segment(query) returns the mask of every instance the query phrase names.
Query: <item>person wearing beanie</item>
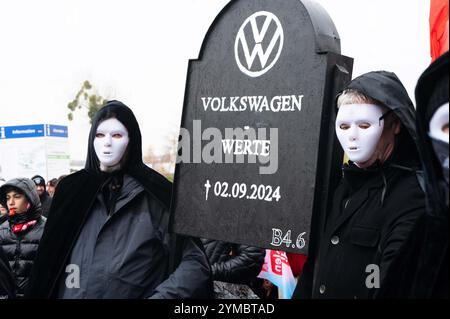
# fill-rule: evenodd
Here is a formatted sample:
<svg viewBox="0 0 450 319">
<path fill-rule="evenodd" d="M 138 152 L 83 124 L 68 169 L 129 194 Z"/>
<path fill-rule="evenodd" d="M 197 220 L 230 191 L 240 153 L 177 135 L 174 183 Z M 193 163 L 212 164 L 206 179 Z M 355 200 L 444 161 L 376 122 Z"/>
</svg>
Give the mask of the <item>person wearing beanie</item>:
<svg viewBox="0 0 450 319">
<path fill-rule="evenodd" d="M 27 287 L 30 274 L 39 244 L 46 222 L 46 218 L 42 216 L 42 211 L 40 201 L 35 186 L 34 182 L 27 178 L 17 178 L 9 181 L 0 187 L 0 203 L 7 208 L 8 214 L 8 219 L 0 227 L 0 245 L 3 249 L 15 279 L 17 297 L 22 298 Z"/>
<path fill-rule="evenodd" d="M 161 175 L 145 165 L 142 160 L 142 139 L 138 123 L 132 111 L 120 101 L 110 101 L 95 114 L 88 141 L 88 153 L 85 169 L 65 177 L 59 182 L 54 195 L 48 224 L 45 230 L 30 278 L 28 298 L 91 299 L 140 299 L 149 298 L 166 299 L 207 298 L 212 292 L 211 271 L 201 243 L 198 239 L 177 235 L 169 231 L 171 190 L 172 184 Z"/>
<path fill-rule="evenodd" d="M 342 166 L 342 178 L 334 192 L 331 211 L 327 213 L 324 228 L 317 226 L 317 231 L 311 234 L 311 245 L 315 241 L 315 246 L 311 246 L 303 272 L 299 279 L 294 297 L 302 299 L 306 298 L 335 299 L 362 299 L 375 298 L 380 288 L 384 286 L 387 273 L 400 248 L 411 232 L 415 221 L 425 209 L 425 195 L 420 185 L 420 161 L 417 146 L 414 107 L 403 85 L 394 73 L 383 71 L 377 71 L 364 74 L 351 81 L 337 97 L 337 115 L 335 124 L 336 136 L 350 161 Z"/>
<path fill-rule="evenodd" d="M 51 205 L 52 199 L 48 192 L 47 192 L 45 179 L 41 176 L 40 175 L 36 175 L 32 177 L 32 179 L 36 186 L 36 189 L 38 193 L 40 199 L 42 210 L 42 215 L 46 217 L 48 217 L 48 213 Z"/>
<path fill-rule="evenodd" d="M 449 52 L 447 51 L 427 68 L 420 77 L 416 86 L 417 120 L 418 141 L 424 176 L 424 184 L 426 192 L 426 210 L 418 219 L 408 240 L 403 246 L 401 252 L 389 272 L 388 284 L 380 293 L 380 297 L 387 298 L 432 298 L 449 299 L 449 152 Z"/>
</svg>

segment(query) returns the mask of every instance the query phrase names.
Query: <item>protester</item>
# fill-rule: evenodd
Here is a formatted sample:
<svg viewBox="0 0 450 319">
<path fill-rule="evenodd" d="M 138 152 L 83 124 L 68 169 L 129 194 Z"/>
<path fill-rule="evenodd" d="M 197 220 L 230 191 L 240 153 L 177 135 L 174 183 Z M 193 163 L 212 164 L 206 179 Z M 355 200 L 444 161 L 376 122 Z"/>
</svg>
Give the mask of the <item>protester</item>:
<svg viewBox="0 0 450 319">
<path fill-rule="evenodd" d="M 42 176 L 38 175 L 36 175 L 32 177 L 33 182 L 35 183 L 36 187 L 40 200 L 42 208 L 42 215 L 46 217 L 48 217 L 48 212 L 49 212 L 52 200 L 46 189 L 46 185 L 45 180 Z"/>
<path fill-rule="evenodd" d="M 211 297 L 212 289 L 209 264 L 200 241 L 169 233 L 169 207 L 171 195 L 171 184 L 163 177 L 145 165 L 142 160 L 141 133 L 135 116 L 127 106 L 117 101 L 110 101 L 95 116 L 89 137 L 87 161 L 85 169 L 66 177 L 58 184 L 53 201 L 49 222 L 45 230 L 30 281 L 28 297 L 33 298 L 195 298 Z"/>
<path fill-rule="evenodd" d="M 304 270 L 294 295 L 298 298 L 371 298 L 379 286 L 383 286 L 386 273 L 399 248 L 408 236 L 417 217 L 425 208 L 424 194 L 419 184 L 418 171 L 420 165 L 416 146 L 414 142 L 416 138 L 414 108 L 405 89 L 395 74 L 383 71 L 366 73 L 353 80 L 339 96 L 337 101 L 338 111 L 336 122 L 336 133 L 339 141 L 350 161 L 342 167 L 343 178 L 334 193 L 332 209 L 326 219 L 324 230 L 312 237 L 320 241 L 317 251 L 310 251 Z"/>
<path fill-rule="evenodd" d="M 214 283 L 215 299 L 256 299 L 257 295 L 252 290 L 250 286 L 256 279 L 261 270 L 264 263 L 265 250 L 260 248 L 214 240 L 202 239 L 203 244 L 211 266 Z"/>
<path fill-rule="evenodd" d="M 9 181 L 0 187 L 0 203 L 8 208 L 8 220 L 0 226 L 0 244 L 3 248 L 15 278 L 17 290 L 17 297 L 23 297 L 28 283 L 30 274 L 44 228 L 46 222 L 46 218 L 42 216 L 41 204 L 33 181 L 27 178 L 17 178 Z"/>
<path fill-rule="evenodd" d="M 8 217 L 7 210 L 1 203 L 0 206 L 0 225 L 4 223 L 6 221 Z"/>
<path fill-rule="evenodd" d="M 57 186 L 58 179 L 54 178 L 49 181 L 48 180 L 47 187 L 47 191 L 50 197 L 53 198 L 55 190 L 56 184 Z"/>
<path fill-rule="evenodd" d="M 11 271 L 8 260 L 5 255 L 1 246 L 0 247 L 0 299 L 10 299 L 15 297 L 15 285 L 14 278 Z"/>
<path fill-rule="evenodd" d="M 449 298 L 449 167 L 449 55 L 448 51 L 426 69 L 419 80 L 415 91 L 417 106 L 417 123 L 419 147 L 423 168 L 427 202 L 427 210 L 418 219 L 414 229 L 391 268 L 385 285 L 380 291 L 378 296 L 382 298 L 392 297 L 397 298 Z"/>
</svg>

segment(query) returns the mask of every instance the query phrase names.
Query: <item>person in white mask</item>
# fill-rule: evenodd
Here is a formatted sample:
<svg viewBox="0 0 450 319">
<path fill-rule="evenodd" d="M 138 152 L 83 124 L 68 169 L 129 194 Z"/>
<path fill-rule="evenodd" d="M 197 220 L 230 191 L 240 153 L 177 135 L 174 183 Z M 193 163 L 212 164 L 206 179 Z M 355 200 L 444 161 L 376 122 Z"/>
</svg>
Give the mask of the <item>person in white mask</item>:
<svg viewBox="0 0 450 319">
<path fill-rule="evenodd" d="M 360 103 L 344 104 L 346 99 L 350 99 L 358 93 L 348 93 L 340 98 L 340 105 L 336 121 L 336 133 L 343 150 L 351 161 L 361 168 L 365 168 L 369 167 L 377 161 L 383 162 L 387 160 L 392 153 L 395 143 L 395 136 L 400 132 L 400 125 L 399 120 L 390 115 L 388 123 L 385 115 L 389 112 L 387 108 L 374 104 L 358 104 Z"/>
<path fill-rule="evenodd" d="M 400 246 L 410 233 L 414 221 L 425 208 L 424 194 L 418 179 L 420 164 L 417 147 L 414 142 L 416 138 L 414 108 L 405 89 L 395 74 L 383 71 L 378 71 L 365 74 L 355 79 L 338 95 L 335 127 L 336 135 L 349 162 L 342 166 L 343 177 L 334 193 L 331 211 L 326 216 L 325 228 L 312 238 L 320 238 L 320 243 L 315 251 L 310 251 L 304 270 L 294 295 L 299 298 L 345 298 L 354 299 L 375 297 L 378 291 L 384 284 L 385 275 Z"/>
<path fill-rule="evenodd" d="M 95 151 L 100 163 L 100 169 L 105 172 L 112 172 L 115 170 L 119 170 L 125 160 L 125 152 L 127 148 L 129 140 L 128 132 L 125 126 L 115 118 L 110 118 L 100 123 L 97 129 L 94 141 L 94 145 Z"/>
<path fill-rule="evenodd" d="M 210 279 L 210 268 L 200 240 L 169 233 L 169 209 L 171 197 L 171 183 L 143 163 L 141 134 L 138 123 L 132 111 L 120 101 L 109 101 L 96 115 L 93 121 L 88 144 L 88 154 L 85 169 L 62 179 L 56 189 L 50 213 L 51 221 L 45 231 L 34 266 L 27 297 L 35 298 L 88 299 L 130 299 L 153 298 L 163 299 L 206 298 L 212 293 L 212 283 Z"/>
</svg>

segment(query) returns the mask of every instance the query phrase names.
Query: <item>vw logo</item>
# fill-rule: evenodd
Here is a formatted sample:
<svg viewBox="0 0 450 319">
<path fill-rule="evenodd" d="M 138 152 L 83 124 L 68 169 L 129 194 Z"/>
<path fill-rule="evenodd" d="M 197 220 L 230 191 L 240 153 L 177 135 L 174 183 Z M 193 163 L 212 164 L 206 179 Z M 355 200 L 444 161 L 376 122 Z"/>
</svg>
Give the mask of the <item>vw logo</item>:
<svg viewBox="0 0 450 319">
<path fill-rule="evenodd" d="M 259 11 L 247 18 L 239 29 L 235 42 L 235 59 L 240 70 L 245 74 L 251 77 L 258 77 L 266 73 L 275 65 L 281 54 L 284 41 L 284 34 L 282 26 L 278 18 L 273 13 L 265 11 Z M 257 56 L 259 59 L 259 64 L 255 62 Z"/>
</svg>

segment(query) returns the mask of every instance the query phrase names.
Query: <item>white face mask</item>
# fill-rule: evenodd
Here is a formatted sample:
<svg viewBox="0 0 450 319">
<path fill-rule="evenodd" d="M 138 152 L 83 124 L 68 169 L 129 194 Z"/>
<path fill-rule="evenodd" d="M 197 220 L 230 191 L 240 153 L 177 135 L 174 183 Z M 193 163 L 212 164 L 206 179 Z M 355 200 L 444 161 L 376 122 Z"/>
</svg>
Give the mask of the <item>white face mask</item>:
<svg viewBox="0 0 450 319">
<path fill-rule="evenodd" d="M 129 137 L 127 129 L 121 122 L 114 118 L 110 118 L 100 123 L 97 129 L 94 141 L 94 148 L 101 165 L 100 166 L 102 171 L 105 171 L 116 166 L 120 163 L 129 143 Z"/>
<path fill-rule="evenodd" d="M 444 127 L 448 127 L 449 121 L 449 102 L 439 107 L 435 112 L 429 124 L 429 136 L 435 139 L 440 140 L 444 142 L 449 143 L 449 133 L 444 131 Z"/>
<path fill-rule="evenodd" d="M 340 106 L 337 117 L 335 127 L 337 136 L 344 151 L 352 162 L 359 163 L 363 163 L 369 160 L 375 152 L 384 128 L 384 120 L 379 120 L 383 115 L 381 107 L 370 104 L 352 104 Z"/>
</svg>

